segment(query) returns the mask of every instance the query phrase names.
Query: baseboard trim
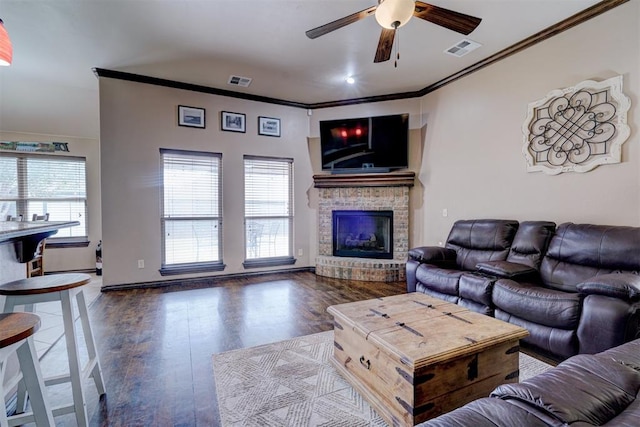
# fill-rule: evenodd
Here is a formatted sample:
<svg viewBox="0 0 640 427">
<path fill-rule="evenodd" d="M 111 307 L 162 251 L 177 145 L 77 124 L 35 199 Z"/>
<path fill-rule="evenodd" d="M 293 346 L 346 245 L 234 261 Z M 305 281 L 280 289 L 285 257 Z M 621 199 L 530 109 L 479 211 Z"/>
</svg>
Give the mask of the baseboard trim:
<svg viewBox="0 0 640 427">
<path fill-rule="evenodd" d="M 192 286 L 205 287 L 214 286 L 220 282 L 225 280 L 257 276 L 276 275 L 303 272 L 310 272 L 315 273 L 315 267 L 301 267 L 272 271 L 250 272 L 235 273 L 220 275 L 181 279 L 173 279 L 149 282 L 142 282 L 119 284 L 106 285 L 101 288 L 102 292 L 137 289 L 160 288 L 175 286 Z"/>
<path fill-rule="evenodd" d="M 67 273 L 80 273 L 95 274 L 96 270 L 94 269 L 75 269 L 73 270 L 52 271 L 48 271 L 43 274 L 45 275 L 49 275 Z"/>
</svg>

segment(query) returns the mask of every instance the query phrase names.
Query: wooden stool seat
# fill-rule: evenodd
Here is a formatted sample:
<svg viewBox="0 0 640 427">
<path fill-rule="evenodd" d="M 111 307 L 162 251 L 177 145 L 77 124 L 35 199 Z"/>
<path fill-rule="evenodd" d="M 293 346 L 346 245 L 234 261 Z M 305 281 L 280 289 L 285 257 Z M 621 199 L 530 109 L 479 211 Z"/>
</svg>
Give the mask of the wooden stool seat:
<svg viewBox="0 0 640 427">
<path fill-rule="evenodd" d="M 6 313 L 0 315 L 0 391 L 4 404 L 0 411 L 0 426 L 5 427 L 33 422 L 38 426 L 54 426 L 53 414 L 45 394 L 45 386 L 35 348 L 31 337 L 39 329 L 41 322 L 39 316 L 29 313 Z M 5 391 L 13 389 L 22 380 L 24 387 L 29 394 L 33 412 L 7 417 Z M 14 353 L 17 353 L 21 373 L 5 383 L 4 378 L 8 357 Z"/>
<path fill-rule="evenodd" d="M 79 273 L 64 273 L 44 276 L 40 276 L 9 282 L 0 286 L 0 295 L 24 295 L 31 295 L 62 291 L 85 285 L 91 281 L 91 277 L 87 274 Z"/>
<path fill-rule="evenodd" d="M 104 382 L 89 319 L 88 311 L 82 287 L 92 280 L 88 274 L 76 273 L 59 274 L 33 277 L 14 281 L 0 285 L 0 294 L 5 296 L 4 313 L 12 313 L 16 306 L 24 306 L 25 312 L 33 311 L 33 305 L 39 303 L 57 301 L 61 303 L 65 339 L 69 364 L 69 374 L 45 378 L 44 382 L 47 386 L 70 382 L 73 396 L 73 403 L 69 405 L 52 409 L 54 416 L 70 413 L 75 413 L 78 426 L 87 426 L 88 422 L 85 387 L 83 381 L 87 378 L 92 378 L 96 386 L 99 395 L 105 394 Z M 73 299 L 76 299 L 79 316 L 89 359 L 85 367 L 81 366 L 78 339 L 74 323 Z M 24 408 L 26 401 L 25 390 L 22 386 L 18 392 L 18 409 Z"/>
<path fill-rule="evenodd" d="M 40 318 L 37 315 L 29 313 L 0 313 L 0 348 L 4 348 L 21 341 L 33 335 L 39 328 L 41 324 Z"/>
</svg>

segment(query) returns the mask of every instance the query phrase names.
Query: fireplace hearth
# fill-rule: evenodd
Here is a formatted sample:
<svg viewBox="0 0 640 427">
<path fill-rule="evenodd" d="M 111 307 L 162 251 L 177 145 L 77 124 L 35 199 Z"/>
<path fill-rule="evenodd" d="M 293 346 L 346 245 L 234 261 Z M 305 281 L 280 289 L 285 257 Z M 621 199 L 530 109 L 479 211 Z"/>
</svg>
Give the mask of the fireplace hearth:
<svg viewBox="0 0 640 427">
<path fill-rule="evenodd" d="M 393 259 L 393 211 L 387 210 L 383 211 L 343 210 L 333 210 L 332 215 L 332 228 L 333 256 L 362 258 Z"/>
</svg>

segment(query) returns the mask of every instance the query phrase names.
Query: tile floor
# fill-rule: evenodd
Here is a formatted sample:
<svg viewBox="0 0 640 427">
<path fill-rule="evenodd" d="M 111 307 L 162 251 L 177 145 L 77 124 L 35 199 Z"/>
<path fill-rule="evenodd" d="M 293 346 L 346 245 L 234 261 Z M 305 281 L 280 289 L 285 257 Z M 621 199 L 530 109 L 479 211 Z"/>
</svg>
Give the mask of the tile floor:
<svg viewBox="0 0 640 427">
<path fill-rule="evenodd" d="M 63 335 L 63 322 L 60 302 L 57 301 L 53 302 L 35 304 L 34 311 L 41 319 L 41 326 L 34 336 L 34 343 L 40 360 Z M 102 278 L 93 274 L 89 274 L 92 278 L 91 282 L 84 286 L 83 290 L 88 307 L 95 301 L 100 294 L 100 290 L 102 283 Z M 78 314 L 76 304 L 74 303 L 75 320 L 78 318 Z"/>
</svg>

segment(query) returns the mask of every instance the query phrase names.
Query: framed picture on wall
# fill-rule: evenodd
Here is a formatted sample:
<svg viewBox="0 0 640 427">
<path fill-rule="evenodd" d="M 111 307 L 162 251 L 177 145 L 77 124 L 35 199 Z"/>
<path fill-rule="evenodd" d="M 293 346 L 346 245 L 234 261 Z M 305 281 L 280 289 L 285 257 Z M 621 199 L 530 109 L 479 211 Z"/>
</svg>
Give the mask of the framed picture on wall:
<svg viewBox="0 0 640 427">
<path fill-rule="evenodd" d="M 258 119 L 258 134 L 263 135 L 277 137 L 281 137 L 281 132 L 280 119 L 276 118 L 264 117 L 260 116 Z"/>
<path fill-rule="evenodd" d="M 223 111 L 221 113 L 221 128 L 223 131 L 240 132 L 246 132 L 246 114 Z"/>
<path fill-rule="evenodd" d="M 202 128 L 205 128 L 205 109 L 180 105 L 178 107 L 178 122 L 179 126 Z"/>
</svg>

